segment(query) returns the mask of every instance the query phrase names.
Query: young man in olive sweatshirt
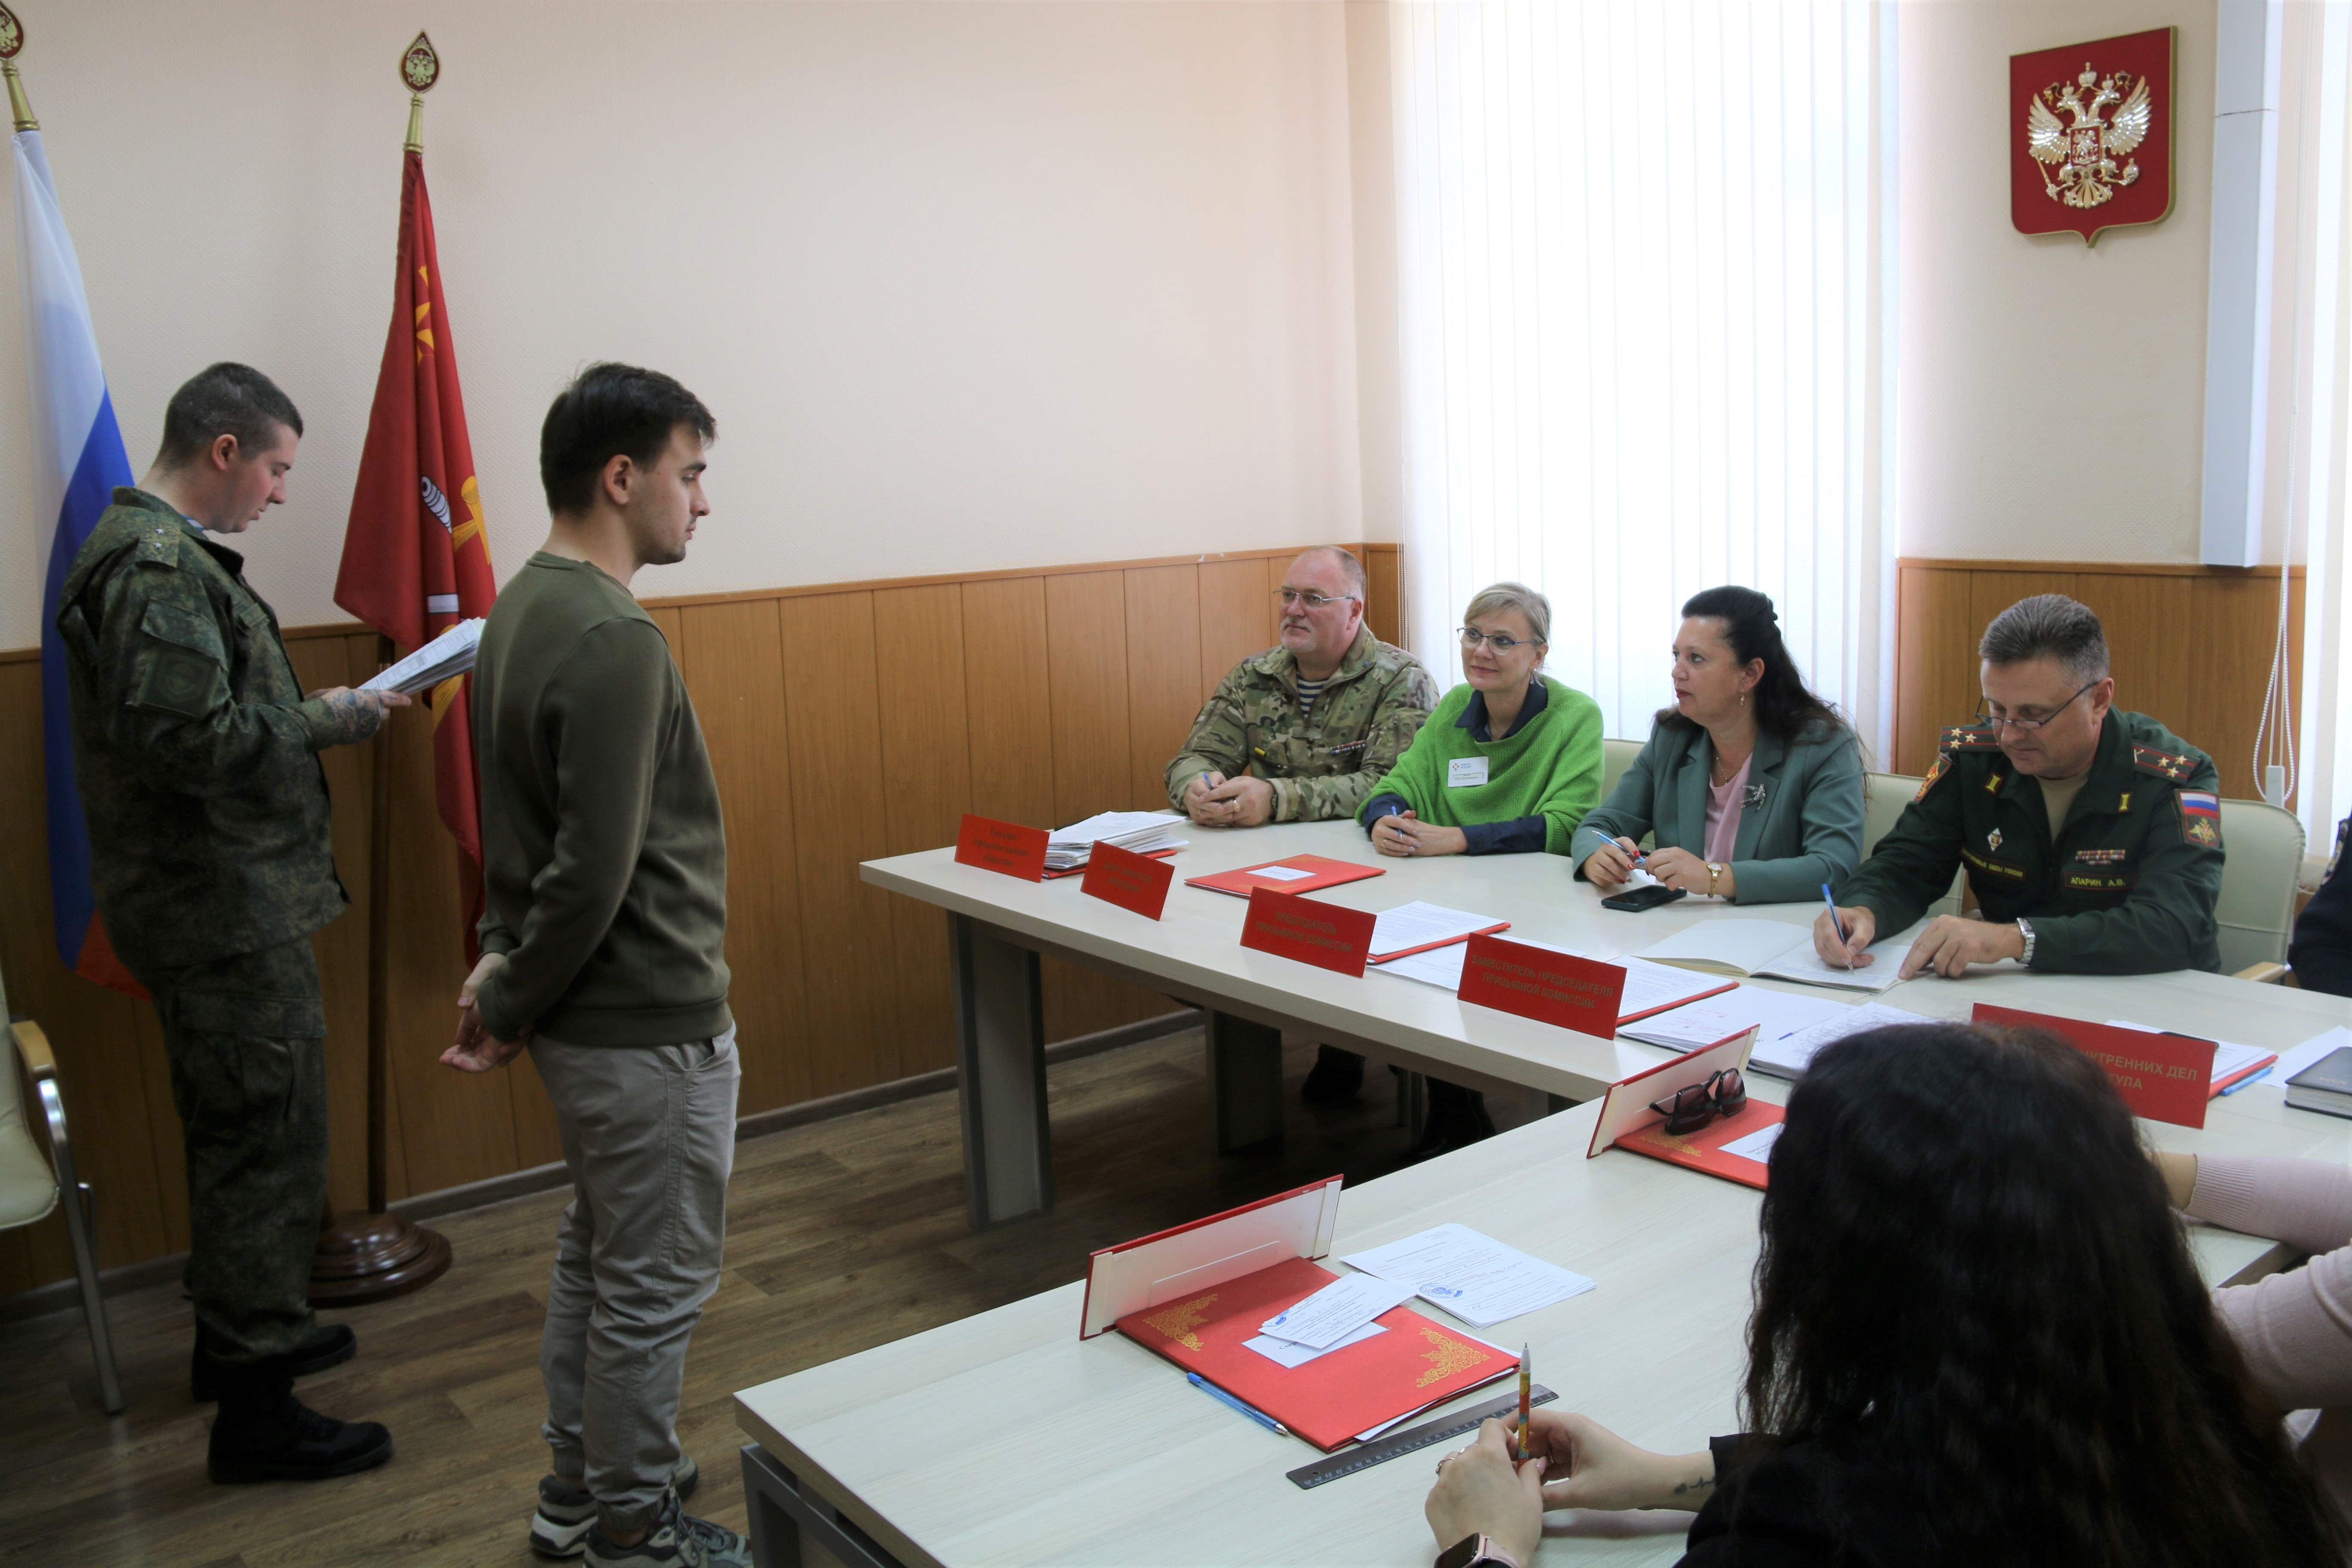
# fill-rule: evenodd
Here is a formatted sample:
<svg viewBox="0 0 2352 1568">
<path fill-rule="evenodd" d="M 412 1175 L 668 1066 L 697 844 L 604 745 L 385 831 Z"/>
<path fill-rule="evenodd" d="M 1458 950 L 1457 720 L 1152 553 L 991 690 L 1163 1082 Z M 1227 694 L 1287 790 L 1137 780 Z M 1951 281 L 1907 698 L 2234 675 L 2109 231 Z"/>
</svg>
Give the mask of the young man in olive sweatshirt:
<svg viewBox="0 0 2352 1568">
<path fill-rule="evenodd" d="M 716 424 L 700 401 L 666 374 L 606 363 L 587 368 L 553 403 L 541 430 L 541 468 L 552 523 L 545 544 L 502 589 L 481 638 L 472 703 L 480 779 L 487 908 L 479 930 L 483 956 L 460 994 L 457 1039 L 442 1059 L 460 1071 L 491 1071 L 527 1046 L 557 1113 L 574 1194 L 561 1225 L 541 1352 L 553 1472 L 541 1482 L 530 1544 L 544 1556 L 585 1555 L 592 1568 L 710 1568 L 750 1562 L 743 1539 L 680 1511 L 697 1474 L 673 1432 L 688 1339 L 719 1274 L 740 1073 L 724 961 L 725 853 L 719 800 L 693 706 L 660 630 L 628 590 L 640 567 L 678 562 L 707 505 L 700 483 Z"/>
</svg>

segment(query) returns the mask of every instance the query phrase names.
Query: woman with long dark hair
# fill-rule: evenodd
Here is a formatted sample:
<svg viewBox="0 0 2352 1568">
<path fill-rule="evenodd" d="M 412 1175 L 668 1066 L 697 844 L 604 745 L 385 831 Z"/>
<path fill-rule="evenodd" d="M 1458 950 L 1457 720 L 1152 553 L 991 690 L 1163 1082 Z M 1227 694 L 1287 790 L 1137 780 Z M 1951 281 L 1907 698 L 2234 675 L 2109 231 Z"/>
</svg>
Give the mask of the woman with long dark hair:
<svg viewBox="0 0 2352 1568">
<path fill-rule="evenodd" d="M 1612 892 L 1639 868 L 1670 887 L 1748 904 L 1818 900 L 1822 884 L 1840 884 L 1860 865 L 1864 823 L 1864 771 L 1857 737 L 1834 709 L 1810 691 L 1782 637 L 1772 599 L 1750 587 L 1725 586 L 1706 590 L 1685 601 L 1674 651 L 1675 705 L 1658 713 L 1648 742 L 1603 803 L 1585 816 L 1568 848 L 1578 876 Z M 1644 858 L 1635 846 L 1649 834 L 1656 846 Z"/>
<path fill-rule="evenodd" d="M 1790 1098 L 1764 1199 L 1743 1405 L 1748 1434 L 1678 1458 L 1643 1452 L 1583 1415 L 1535 1413 L 1529 1461 L 1514 1472 L 1499 1422 L 1443 1467 L 1427 1510 L 1442 1547 L 1476 1532 L 1529 1568 L 1544 1508 L 1697 1508 L 1685 1564 L 1805 1564 L 2273 1565 L 2338 1562 L 2315 1493 L 2220 1321 L 2128 1114 L 2096 1064 L 2052 1037 L 1937 1024 L 1871 1030 L 1823 1049 Z"/>
</svg>

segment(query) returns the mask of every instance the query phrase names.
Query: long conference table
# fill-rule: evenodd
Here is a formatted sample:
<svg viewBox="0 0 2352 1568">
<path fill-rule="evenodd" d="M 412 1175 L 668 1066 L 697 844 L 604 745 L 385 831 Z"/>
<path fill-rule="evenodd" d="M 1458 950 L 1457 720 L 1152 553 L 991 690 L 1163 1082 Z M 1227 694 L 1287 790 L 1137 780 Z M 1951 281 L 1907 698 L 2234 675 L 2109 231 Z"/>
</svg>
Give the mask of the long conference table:
<svg viewBox="0 0 2352 1568">
<path fill-rule="evenodd" d="M 1160 1358 L 1116 1333 L 1078 1341 L 1082 1285 L 1074 1284 L 738 1393 L 746 1488 L 758 1560 L 764 1565 L 842 1563 L 863 1568 L 1002 1564 L 1428 1563 L 1436 1550 L 1420 1512 L 1439 1448 L 1409 1455 L 1307 1491 L 1284 1478 L 1318 1451 L 1260 1428 L 1192 1389 Z M 1535 1373 L 1561 1401 L 1653 1449 L 1685 1452 L 1733 1429 L 1760 1195 L 1745 1187 L 1617 1150 L 1586 1158 L 1596 1105 L 1584 1104 L 1345 1193 L 1333 1258 L 1454 1221 L 1595 1279 L 1598 1288 L 1479 1333 L 1531 1344 Z M 944 850 L 868 864 L 867 879 L 950 910 L 967 1035 L 966 1135 L 1003 1136 L 995 1102 L 974 1109 L 975 1074 L 1011 1068 L 1034 1027 L 1034 952 L 1049 951 L 1118 971 L 1211 1008 L 1213 1066 L 1221 1016 L 1259 1031 L 1292 1027 L 1462 1082 L 1518 1085 L 1578 1100 L 1669 1054 L 1632 1041 L 1589 1038 L 1460 1003 L 1451 993 L 1393 976 L 1347 977 L 1238 948 L 1241 900 L 1178 887 L 1159 923 L 1078 894 L 1076 879 L 1039 886 L 957 866 Z M 1978 999 L 2092 1019 L 2126 1017 L 2280 1050 L 2352 1019 L 2352 1001 L 2189 973 L 2111 979 L 1996 973 L 1899 984 L 1880 999 L 1930 1016 L 1963 1017 Z M 1373 910 L 1419 899 L 1512 920 L 1516 934 L 1598 952 L 1627 952 L 1693 920 L 1756 915 L 1806 925 L 1810 910 L 1671 907 L 1636 916 L 1613 915 L 1553 857 L 1388 862 L 1391 874 L 1317 896 Z M 2260 1083 L 2210 1103 L 2203 1130 L 2142 1122 L 2150 1144 L 2185 1152 L 2352 1159 L 2352 1122 L 2287 1108 L 2274 1084 Z M 1665 1513 L 1550 1516 L 1549 1562 L 1671 1563 L 1691 1516 Z M 1193 835 L 1180 878 L 1306 852 L 1370 858 L 1360 833 L 1343 823 Z M 2200 1269 L 2214 1283 L 2261 1276 L 2294 1257 L 2272 1243 L 2200 1226 L 2191 1228 Z M 1041 1058 L 1027 1117 L 995 1157 L 1043 1135 Z M 1260 1063 L 1224 1067 L 1235 1095 L 1259 1095 Z M 1788 1086 L 1757 1077 L 1751 1092 L 1780 1100 Z M 1500 1384 L 1463 1395 L 1452 1408 L 1489 1401 Z M 1008 1025 L 1006 991 L 1028 994 Z"/>
</svg>

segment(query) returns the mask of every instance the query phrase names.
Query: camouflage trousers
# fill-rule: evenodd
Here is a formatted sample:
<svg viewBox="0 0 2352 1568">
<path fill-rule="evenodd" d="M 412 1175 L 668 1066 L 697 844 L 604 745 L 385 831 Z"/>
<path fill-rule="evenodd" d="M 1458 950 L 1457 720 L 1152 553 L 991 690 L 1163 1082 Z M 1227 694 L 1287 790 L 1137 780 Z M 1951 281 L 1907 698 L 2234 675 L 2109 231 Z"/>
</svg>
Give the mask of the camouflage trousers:
<svg viewBox="0 0 2352 1568">
<path fill-rule="evenodd" d="M 325 1024 L 317 963 L 308 938 L 232 957 L 139 973 L 155 1003 L 166 1046 L 173 1098 L 184 1128 L 191 1238 L 184 1280 L 200 1322 L 212 1331 L 216 1357 L 231 1365 L 289 1352 L 316 1331 L 307 1289 L 326 1191 L 328 1131 L 323 1053 Z"/>
</svg>

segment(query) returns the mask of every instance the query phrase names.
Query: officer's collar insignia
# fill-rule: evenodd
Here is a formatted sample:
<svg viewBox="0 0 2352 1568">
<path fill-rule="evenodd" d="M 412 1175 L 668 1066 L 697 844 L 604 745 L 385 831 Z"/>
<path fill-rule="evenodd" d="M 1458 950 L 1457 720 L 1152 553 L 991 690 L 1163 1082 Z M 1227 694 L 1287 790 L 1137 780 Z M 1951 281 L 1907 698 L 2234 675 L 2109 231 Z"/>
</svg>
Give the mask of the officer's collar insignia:
<svg viewBox="0 0 2352 1568">
<path fill-rule="evenodd" d="M 1997 826 L 1989 832 L 1987 838 L 1988 852 L 1998 853 L 2003 836 Z"/>
<path fill-rule="evenodd" d="M 2131 800 L 2131 792 L 2124 792 L 2119 795 L 2116 810 L 2118 815 L 2126 814 L 2129 808 Z"/>
<path fill-rule="evenodd" d="M 1989 778 L 1984 789 L 1989 793 L 1998 793 L 2003 782 L 2003 775 L 1995 772 Z"/>
</svg>

